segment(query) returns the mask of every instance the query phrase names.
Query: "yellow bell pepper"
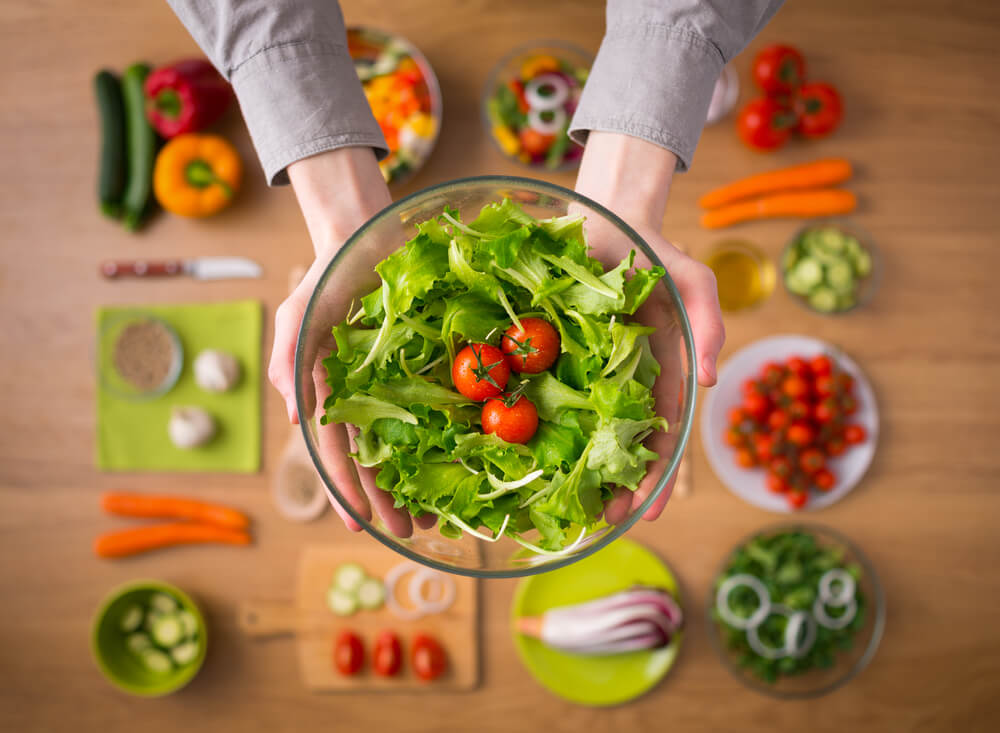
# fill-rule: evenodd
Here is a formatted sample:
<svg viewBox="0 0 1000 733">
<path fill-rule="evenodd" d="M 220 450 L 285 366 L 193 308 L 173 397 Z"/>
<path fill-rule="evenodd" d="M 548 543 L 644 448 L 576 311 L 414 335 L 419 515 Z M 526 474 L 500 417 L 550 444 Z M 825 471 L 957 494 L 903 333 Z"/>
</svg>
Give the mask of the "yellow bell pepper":
<svg viewBox="0 0 1000 733">
<path fill-rule="evenodd" d="M 508 126 L 498 124 L 493 127 L 492 131 L 494 136 L 504 153 L 510 156 L 516 155 L 520 150 L 520 143 L 518 138 Z"/>
<path fill-rule="evenodd" d="M 230 143 L 218 136 L 207 134 L 183 134 L 170 139 L 157 156 L 153 174 L 153 186 L 155 197 L 164 209 L 179 216 L 192 217 L 205 217 L 216 213 L 228 205 L 239 188 L 242 171 L 242 165 L 239 155 Z"/>
<path fill-rule="evenodd" d="M 544 73 L 554 72 L 560 70 L 560 62 L 554 57 L 547 54 L 539 54 L 530 57 L 524 61 L 521 67 L 521 80 L 528 81 Z"/>
</svg>

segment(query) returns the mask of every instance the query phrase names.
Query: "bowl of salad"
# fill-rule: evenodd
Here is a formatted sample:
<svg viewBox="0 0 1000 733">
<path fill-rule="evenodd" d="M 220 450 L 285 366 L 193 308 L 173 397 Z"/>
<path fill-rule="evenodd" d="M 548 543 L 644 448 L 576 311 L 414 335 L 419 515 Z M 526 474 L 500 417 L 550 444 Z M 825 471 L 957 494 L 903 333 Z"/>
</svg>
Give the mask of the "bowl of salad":
<svg viewBox="0 0 1000 733">
<path fill-rule="evenodd" d="M 873 566 L 857 546 L 838 532 L 817 524 L 779 524 L 760 530 L 737 544 L 724 561 L 710 591 L 707 606 L 712 641 L 725 665 L 740 681 L 755 690 L 782 699 L 819 697 L 840 687 L 858 675 L 871 661 L 880 643 L 885 624 L 885 596 Z"/>
<path fill-rule="evenodd" d="M 517 577 L 564 566 L 605 546 L 627 531 L 666 489 L 677 467 L 690 432 L 695 396 L 694 353 L 689 323 L 678 292 L 651 247 L 611 211 L 567 189 L 536 180 L 500 176 L 463 179 L 431 187 L 399 200 L 371 219 L 339 251 L 319 279 L 304 316 L 295 354 L 296 398 L 306 446 L 329 493 L 361 527 L 399 554 L 439 570 L 483 577 Z"/>
<path fill-rule="evenodd" d="M 390 151 L 388 156 L 378 164 L 387 183 L 397 183 L 409 177 L 421 167 L 434 148 L 439 132 L 443 113 L 441 92 L 435 73 L 427 60 L 415 46 L 400 36 L 367 27 L 352 27 L 347 30 L 348 48 L 373 114 L 382 131 Z"/>
<path fill-rule="evenodd" d="M 487 133 L 504 155 L 534 169 L 556 171 L 571 170 L 578 166 L 583 149 L 571 141 L 566 133 L 577 106 L 593 60 L 590 54 L 573 45 L 559 41 L 538 41 L 518 47 L 500 61 L 491 74 L 483 92 L 482 115 Z"/>
</svg>

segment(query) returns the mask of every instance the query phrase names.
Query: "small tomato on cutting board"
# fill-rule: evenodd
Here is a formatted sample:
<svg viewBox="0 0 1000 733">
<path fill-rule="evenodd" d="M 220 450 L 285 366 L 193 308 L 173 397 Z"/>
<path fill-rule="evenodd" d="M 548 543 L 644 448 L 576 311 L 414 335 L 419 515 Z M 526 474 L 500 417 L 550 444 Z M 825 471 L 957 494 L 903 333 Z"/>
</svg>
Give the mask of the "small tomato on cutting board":
<svg viewBox="0 0 1000 733">
<path fill-rule="evenodd" d="M 432 681 L 443 675 L 447 669 L 448 663 L 446 652 L 440 643 L 430 635 L 418 634 L 414 637 L 411 647 L 411 665 L 416 676 L 422 681 Z"/>
<path fill-rule="evenodd" d="M 385 630 L 378 633 L 376 638 L 373 651 L 373 667 L 376 674 L 385 677 L 395 677 L 402 668 L 402 646 L 398 635 L 391 631 Z"/>
<path fill-rule="evenodd" d="M 350 631 L 343 631 L 336 637 L 334 646 L 333 655 L 334 666 L 342 675 L 349 676 L 357 675 L 364 663 L 364 649 L 362 641 L 358 635 Z"/>
</svg>

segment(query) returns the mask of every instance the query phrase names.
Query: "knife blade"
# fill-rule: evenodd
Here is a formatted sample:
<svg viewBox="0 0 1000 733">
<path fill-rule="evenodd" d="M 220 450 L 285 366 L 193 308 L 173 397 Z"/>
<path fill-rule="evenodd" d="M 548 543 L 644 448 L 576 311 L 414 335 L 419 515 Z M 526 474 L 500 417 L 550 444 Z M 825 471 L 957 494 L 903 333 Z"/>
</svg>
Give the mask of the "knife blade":
<svg viewBox="0 0 1000 733">
<path fill-rule="evenodd" d="M 260 278 L 263 270 L 259 264 L 247 258 L 238 256 L 209 256 L 183 260 L 149 261 L 145 260 L 125 261 L 108 261 L 101 264 L 100 273 L 105 277 L 111 279 L 128 276 L 141 277 L 155 277 L 187 275 L 196 279 L 209 280 L 233 278 Z"/>
</svg>

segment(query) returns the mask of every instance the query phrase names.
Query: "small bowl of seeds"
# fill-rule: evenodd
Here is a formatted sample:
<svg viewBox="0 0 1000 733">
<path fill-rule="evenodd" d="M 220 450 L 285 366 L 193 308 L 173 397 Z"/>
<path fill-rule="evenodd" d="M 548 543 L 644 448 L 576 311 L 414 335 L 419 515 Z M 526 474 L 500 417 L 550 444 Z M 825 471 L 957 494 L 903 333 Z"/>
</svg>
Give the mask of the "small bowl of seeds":
<svg viewBox="0 0 1000 733">
<path fill-rule="evenodd" d="M 104 322 L 100 330 L 98 345 L 98 372 L 103 385 L 109 392 L 126 399 L 141 400 L 155 398 L 168 392 L 176 383 L 181 373 L 183 364 L 183 348 L 174 328 L 158 317 L 143 311 L 129 311 L 115 315 Z"/>
</svg>

